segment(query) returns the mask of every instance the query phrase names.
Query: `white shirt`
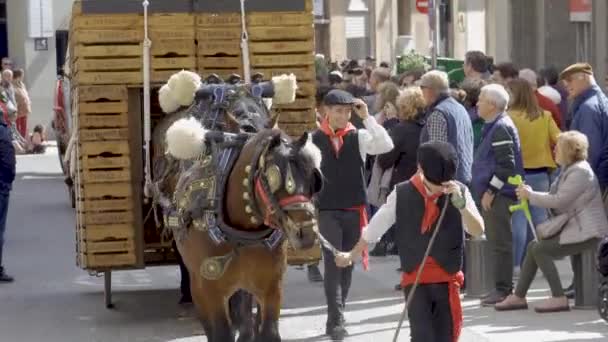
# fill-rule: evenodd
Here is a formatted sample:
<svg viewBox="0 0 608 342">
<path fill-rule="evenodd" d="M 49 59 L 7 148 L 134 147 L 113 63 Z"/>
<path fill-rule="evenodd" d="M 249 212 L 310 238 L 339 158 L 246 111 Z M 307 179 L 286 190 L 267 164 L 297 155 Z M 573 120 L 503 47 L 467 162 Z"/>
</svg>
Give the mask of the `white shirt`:
<svg viewBox="0 0 608 342">
<path fill-rule="evenodd" d="M 358 133 L 359 148 L 363 162 L 365 163 L 367 155 L 377 155 L 389 152 L 394 148 L 392 139 L 384 127 L 377 123 L 374 117 L 370 115 L 367 119 L 363 120 L 364 129 L 360 129 L 356 132 Z M 339 138 L 333 138 L 332 142 L 336 148 L 339 143 Z"/>
<path fill-rule="evenodd" d="M 394 189 L 388 197 L 386 204 L 382 205 L 372 218 L 367 227 L 363 229 L 362 237 L 368 244 L 377 242 L 385 234 L 388 229 L 396 223 L 396 205 L 397 197 L 396 192 Z M 465 194 L 466 208 L 470 211 L 479 215 L 478 211 L 469 189 L 465 187 Z M 463 221 L 463 226 L 466 231 L 466 227 Z"/>
</svg>

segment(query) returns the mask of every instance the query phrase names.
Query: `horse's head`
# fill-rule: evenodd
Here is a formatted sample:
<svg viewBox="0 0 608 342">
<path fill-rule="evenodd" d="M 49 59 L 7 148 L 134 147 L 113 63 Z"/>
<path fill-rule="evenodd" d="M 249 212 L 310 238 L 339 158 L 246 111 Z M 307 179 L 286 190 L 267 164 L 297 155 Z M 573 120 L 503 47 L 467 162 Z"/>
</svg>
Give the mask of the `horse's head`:
<svg viewBox="0 0 608 342">
<path fill-rule="evenodd" d="M 285 75 L 274 77 L 272 81 L 247 84 L 234 81 L 239 75 L 233 75 L 228 83 L 212 82 L 202 85 L 195 94 L 195 99 L 198 115 L 207 129 L 215 129 L 223 131 L 236 133 L 240 132 L 255 133 L 267 128 L 272 128 L 273 124 L 268 104 L 269 98 L 275 103 L 292 103 L 295 97 L 296 83 L 295 76 L 289 76 Z M 223 113 L 227 114 L 224 118 Z"/>
<path fill-rule="evenodd" d="M 299 139 L 295 141 L 286 136 L 279 130 L 266 130 L 259 133 L 247 143 L 242 153 L 251 157 L 250 164 L 245 166 L 246 178 L 242 181 L 245 188 L 244 196 L 246 204 L 245 210 L 249 217 L 250 222 L 261 224 L 283 230 L 292 246 L 297 249 L 306 249 L 312 247 L 315 241 L 317 225 L 317 215 L 313 200 L 314 195 L 320 191 L 322 186 L 322 176 L 320 170 L 321 154 L 317 147 L 312 143 L 310 135 L 306 133 Z"/>
</svg>

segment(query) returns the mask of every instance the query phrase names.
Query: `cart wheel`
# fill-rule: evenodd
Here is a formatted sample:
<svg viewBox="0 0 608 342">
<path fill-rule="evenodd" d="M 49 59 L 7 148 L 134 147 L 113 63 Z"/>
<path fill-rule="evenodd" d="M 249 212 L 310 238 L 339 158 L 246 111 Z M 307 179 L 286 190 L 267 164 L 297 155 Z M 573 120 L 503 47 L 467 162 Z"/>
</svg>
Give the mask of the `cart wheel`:
<svg viewBox="0 0 608 342">
<path fill-rule="evenodd" d="M 114 306 L 112 302 L 111 283 L 111 271 L 105 271 L 104 274 L 104 295 L 105 305 L 107 309 L 111 309 L 115 307 Z"/>
</svg>

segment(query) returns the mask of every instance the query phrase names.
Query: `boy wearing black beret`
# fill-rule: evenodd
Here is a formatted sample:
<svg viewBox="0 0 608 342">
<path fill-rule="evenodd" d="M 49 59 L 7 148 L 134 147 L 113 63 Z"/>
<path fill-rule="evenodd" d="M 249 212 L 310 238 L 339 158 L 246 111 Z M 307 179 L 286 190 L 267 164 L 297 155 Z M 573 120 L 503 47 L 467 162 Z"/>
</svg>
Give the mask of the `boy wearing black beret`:
<svg viewBox="0 0 608 342">
<path fill-rule="evenodd" d="M 353 256 L 357 255 L 370 243 L 376 242 L 392 225 L 396 223 L 395 238 L 397 243 L 403 271 L 401 283 L 405 291 L 406 298 L 411 290 L 418 271 L 422 265 L 424 255 L 434 230 L 438 232 L 430 253 L 424 264 L 418 287 L 408 310 L 412 342 L 453 342 L 458 340 L 462 326 L 462 311 L 459 294 L 464 278 L 462 267 L 464 243 L 464 230 L 474 236 L 483 235 L 484 224 L 468 189 L 464 184 L 455 181 L 458 158 L 455 150 L 450 143 L 435 141 L 420 145 L 418 152 L 419 171 L 410 180 L 397 185 L 387 199 L 387 203 L 380 208 L 364 231 L 359 242 L 352 251 L 338 255 L 335 263 L 342 267 L 352 264 Z M 442 223 L 438 221 L 443 205 L 447 205 Z"/>
</svg>

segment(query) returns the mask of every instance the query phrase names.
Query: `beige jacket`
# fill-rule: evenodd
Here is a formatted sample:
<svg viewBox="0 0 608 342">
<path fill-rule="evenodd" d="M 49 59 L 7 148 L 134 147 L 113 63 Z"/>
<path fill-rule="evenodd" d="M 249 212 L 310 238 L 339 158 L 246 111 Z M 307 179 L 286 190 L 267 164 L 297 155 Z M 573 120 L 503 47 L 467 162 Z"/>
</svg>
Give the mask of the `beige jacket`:
<svg viewBox="0 0 608 342">
<path fill-rule="evenodd" d="M 552 185 L 549 193 L 532 192 L 530 196 L 530 203 L 535 206 L 552 209 L 554 214 L 558 215 L 567 212 L 575 214 L 568 222 L 560 234 L 560 244 L 570 244 L 583 242 L 593 238 L 602 238 L 608 234 L 608 220 L 604 207 L 598 181 L 588 162 L 582 161 L 563 169 L 561 175 Z"/>
</svg>

